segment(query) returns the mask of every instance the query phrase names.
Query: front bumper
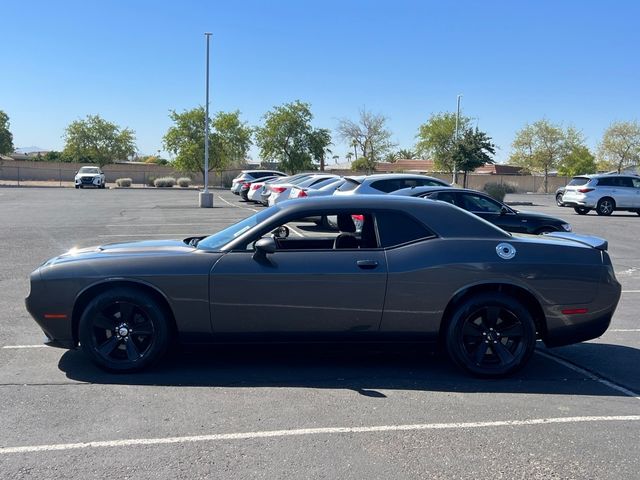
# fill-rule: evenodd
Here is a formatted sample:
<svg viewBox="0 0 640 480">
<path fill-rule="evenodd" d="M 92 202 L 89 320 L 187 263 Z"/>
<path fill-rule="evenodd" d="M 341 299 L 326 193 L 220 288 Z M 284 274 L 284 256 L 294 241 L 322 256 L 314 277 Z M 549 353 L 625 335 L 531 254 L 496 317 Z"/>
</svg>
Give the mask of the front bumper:
<svg viewBox="0 0 640 480">
<path fill-rule="evenodd" d="M 94 178 L 86 177 L 75 178 L 75 185 L 77 186 L 88 187 L 100 187 L 103 183 L 101 177 L 92 177 Z"/>
</svg>

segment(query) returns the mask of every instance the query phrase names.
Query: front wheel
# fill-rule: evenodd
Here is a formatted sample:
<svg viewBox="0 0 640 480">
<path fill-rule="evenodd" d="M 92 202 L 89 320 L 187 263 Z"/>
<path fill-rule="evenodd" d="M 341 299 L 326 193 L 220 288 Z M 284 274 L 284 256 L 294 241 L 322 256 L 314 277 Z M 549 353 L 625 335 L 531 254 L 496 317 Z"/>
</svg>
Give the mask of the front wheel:
<svg viewBox="0 0 640 480">
<path fill-rule="evenodd" d="M 562 193 L 558 193 L 555 198 L 556 200 L 557 206 L 563 206 L 563 202 L 562 201 L 563 195 Z"/>
<path fill-rule="evenodd" d="M 491 292 L 476 295 L 463 302 L 455 311 L 446 329 L 446 343 L 448 354 L 455 363 L 472 374 L 485 377 L 501 377 L 515 372 L 524 366 L 532 355 L 536 340 L 536 329 L 532 316 L 525 306 L 515 299 L 502 293 Z"/>
<path fill-rule="evenodd" d="M 590 209 L 585 207 L 574 207 L 574 211 L 578 214 L 581 215 L 585 215 L 589 213 Z"/>
<path fill-rule="evenodd" d="M 102 293 L 89 302 L 81 316 L 79 324 L 79 336 L 82 349 L 97 365 L 107 370 L 117 372 L 131 372 L 143 369 L 158 360 L 166 352 L 169 342 L 169 324 L 167 315 L 152 296 L 143 291 L 132 289 L 116 288 Z"/>
</svg>

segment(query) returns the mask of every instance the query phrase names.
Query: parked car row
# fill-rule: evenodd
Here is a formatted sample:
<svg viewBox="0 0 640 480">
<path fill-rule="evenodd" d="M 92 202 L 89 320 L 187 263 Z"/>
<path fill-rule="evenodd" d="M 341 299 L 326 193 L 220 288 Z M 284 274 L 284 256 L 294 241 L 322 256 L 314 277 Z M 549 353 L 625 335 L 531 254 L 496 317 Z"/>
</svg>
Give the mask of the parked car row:
<svg viewBox="0 0 640 480">
<path fill-rule="evenodd" d="M 343 177 L 324 173 L 307 173 L 286 177 L 271 177 L 251 181 L 245 177 L 240 192 L 248 192 L 246 200 L 271 206 L 288 199 L 334 195 L 339 196 L 370 194 L 387 194 L 401 196 L 411 196 L 434 200 L 444 201 L 475 214 L 507 231 L 518 233 L 541 234 L 557 231 L 571 232 L 572 228 L 570 224 L 559 218 L 532 212 L 518 211 L 484 193 L 473 190 L 453 188 L 443 180 L 423 175 L 409 174 L 379 174 Z M 324 217 L 315 218 L 317 223 L 328 228 L 339 229 L 336 216 L 328 218 Z M 355 217 L 356 228 L 359 232 L 361 220 Z"/>
</svg>

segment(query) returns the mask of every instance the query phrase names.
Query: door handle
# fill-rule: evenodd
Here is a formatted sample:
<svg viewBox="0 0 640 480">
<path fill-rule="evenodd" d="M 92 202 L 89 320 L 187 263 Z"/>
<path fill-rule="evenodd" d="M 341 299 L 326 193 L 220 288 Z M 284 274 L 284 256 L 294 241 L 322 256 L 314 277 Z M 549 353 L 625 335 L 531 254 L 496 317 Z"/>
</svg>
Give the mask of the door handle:
<svg viewBox="0 0 640 480">
<path fill-rule="evenodd" d="M 359 260 L 356 262 L 358 267 L 362 269 L 374 269 L 378 266 L 378 262 L 374 260 Z"/>
</svg>

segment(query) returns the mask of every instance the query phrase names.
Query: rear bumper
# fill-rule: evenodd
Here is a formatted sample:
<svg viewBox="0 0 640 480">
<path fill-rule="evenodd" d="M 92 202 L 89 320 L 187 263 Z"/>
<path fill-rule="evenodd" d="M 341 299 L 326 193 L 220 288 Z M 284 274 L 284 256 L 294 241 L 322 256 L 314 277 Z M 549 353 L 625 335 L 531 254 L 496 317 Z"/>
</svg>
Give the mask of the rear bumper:
<svg viewBox="0 0 640 480">
<path fill-rule="evenodd" d="M 575 324 L 563 327 L 556 328 L 547 332 L 544 342 L 547 347 L 555 347 L 577 343 L 597 338 L 604 334 L 610 324 L 613 314 L 613 310 L 604 315 L 579 324 Z"/>
</svg>

